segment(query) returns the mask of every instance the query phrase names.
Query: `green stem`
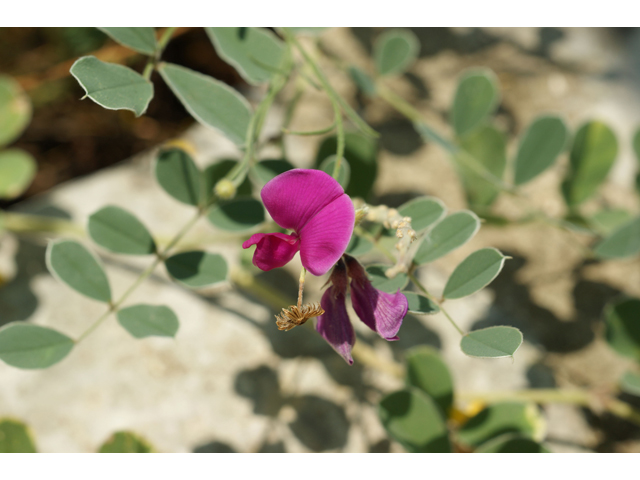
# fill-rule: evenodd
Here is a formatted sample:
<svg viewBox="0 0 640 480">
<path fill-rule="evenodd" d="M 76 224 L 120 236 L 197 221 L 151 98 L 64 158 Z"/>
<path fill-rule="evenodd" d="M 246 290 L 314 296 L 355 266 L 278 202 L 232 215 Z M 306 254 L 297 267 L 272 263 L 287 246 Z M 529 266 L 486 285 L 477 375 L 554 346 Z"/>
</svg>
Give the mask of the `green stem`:
<svg viewBox="0 0 640 480">
<path fill-rule="evenodd" d="M 172 36 L 174 32 L 177 27 L 167 27 L 163 32 L 157 44 L 156 53 L 156 58 L 159 60 L 162 53 Z"/>
<path fill-rule="evenodd" d="M 329 126 L 325 128 L 317 130 L 311 131 L 291 131 L 286 128 L 282 128 L 282 132 L 286 134 L 292 135 L 303 136 L 312 136 L 321 135 L 332 132 L 336 127 L 336 123 L 334 122 Z"/>
<path fill-rule="evenodd" d="M 379 136 L 377 132 L 370 127 L 335 91 L 322 71 L 310 55 L 304 49 L 294 36 L 290 34 L 286 28 L 283 28 L 282 31 L 286 41 L 297 49 L 301 54 L 306 62 L 312 70 L 325 92 L 333 102 L 336 102 L 339 107 L 341 107 L 347 117 L 366 135 L 375 138 Z"/>
<path fill-rule="evenodd" d="M 153 263 L 146 268 L 121 296 L 115 302 L 110 304 L 109 309 L 104 313 L 81 334 L 76 341 L 77 344 L 82 341 L 107 319 L 110 314 L 116 312 L 122 304 L 142 283 L 146 279 L 151 275 L 157 266 L 165 260 L 170 250 L 176 245 L 201 217 L 204 213 L 204 209 L 198 211 L 197 215 L 184 225 L 182 229 L 178 232 L 164 249 L 162 253 L 158 253 L 156 258 Z"/>
<path fill-rule="evenodd" d="M 174 32 L 177 27 L 169 27 L 164 30 L 160 39 L 157 43 L 156 50 L 153 56 L 149 57 L 144 69 L 142 76 L 147 80 L 149 80 L 153 71 L 155 67 L 159 61 L 163 51 Z"/>
<path fill-rule="evenodd" d="M 337 133 L 337 144 L 336 159 L 332 175 L 334 179 L 337 179 L 339 174 L 342 161 L 344 155 L 345 145 L 345 133 L 343 125 L 342 117 L 342 113 L 338 104 L 333 98 L 332 103 L 334 109 L 335 117 L 335 122 Z"/>
<path fill-rule="evenodd" d="M 254 162 L 256 144 L 263 126 L 266 115 L 277 95 L 285 85 L 287 79 L 282 75 L 274 75 L 268 92 L 257 107 L 255 112 L 250 121 L 247 133 L 245 147 L 245 153 L 242 160 L 228 173 L 225 179 L 232 182 L 236 188 L 243 182 L 251 166 Z"/>
<path fill-rule="evenodd" d="M 460 334 L 462 336 L 466 335 L 461 328 L 457 324 L 444 308 L 442 302 L 429 293 L 426 289 L 416 277 L 413 273 L 409 273 L 408 276 L 412 281 L 426 296 L 437 304 L 444 315 Z"/>
</svg>

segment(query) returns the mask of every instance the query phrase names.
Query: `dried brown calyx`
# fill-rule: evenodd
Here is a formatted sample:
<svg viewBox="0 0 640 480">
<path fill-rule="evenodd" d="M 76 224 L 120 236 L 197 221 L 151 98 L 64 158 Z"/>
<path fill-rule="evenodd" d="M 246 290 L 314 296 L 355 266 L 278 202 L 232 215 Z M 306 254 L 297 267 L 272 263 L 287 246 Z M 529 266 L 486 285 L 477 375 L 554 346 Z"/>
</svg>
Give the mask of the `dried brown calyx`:
<svg viewBox="0 0 640 480">
<path fill-rule="evenodd" d="M 281 314 L 276 316 L 276 324 L 279 330 L 286 331 L 290 330 L 297 326 L 305 323 L 309 319 L 321 315 L 325 313 L 319 303 L 313 303 L 300 306 L 291 306 L 287 309 L 283 308 Z"/>
</svg>

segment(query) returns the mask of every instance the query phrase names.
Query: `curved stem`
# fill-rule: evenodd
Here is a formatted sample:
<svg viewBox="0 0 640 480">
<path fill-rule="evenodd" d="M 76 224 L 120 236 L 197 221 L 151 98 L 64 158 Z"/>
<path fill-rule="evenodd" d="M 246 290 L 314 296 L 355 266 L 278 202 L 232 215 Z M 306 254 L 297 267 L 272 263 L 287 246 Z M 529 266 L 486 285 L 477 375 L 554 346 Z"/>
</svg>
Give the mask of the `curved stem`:
<svg viewBox="0 0 640 480">
<path fill-rule="evenodd" d="M 321 135 L 332 132 L 336 127 L 336 123 L 334 122 L 329 126 L 325 128 L 317 130 L 311 131 L 293 131 L 286 128 L 282 128 L 282 132 L 286 134 L 292 135 L 303 136 L 310 136 Z"/>
<path fill-rule="evenodd" d="M 162 53 L 168 42 L 172 36 L 177 27 L 167 27 L 163 32 L 160 39 L 157 43 L 155 54 L 151 57 L 148 60 L 142 75 L 146 80 L 149 80 L 154 69 L 160 59 Z"/>
<path fill-rule="evenodd" d="M 182 229 L 178 232 L 164 249 L 162 253 L 158 253 L 156 258 L 152 264 L 147 267 L 120 297 L 115 302 L 111 303 L 108 310 L 95 321 L 76 339 L 76 344 L 82 341 L 107 319 L 110 314 L 116 312 L 122 304 L 142 283 L 146 279 L 151 275 L 157 266 L 165 260 L 169 252 L 184 236 L 200 218 L 203 214 L 205 210 L 199 210 L 196 216 L 184 225 Z"/>
<path fill-rule="evenodd" d="M 304 49 L 294 36 L 290 34 L 286 28 L 283 28 L 282 31 L 286 41 L 297 49 L 301 54 L 306 62 L 312 70 L 324 90 L 333 102 L 336 102 L 338 106 L 342 109 L 347 117 L 366 135 L 375 138 L 379 136 L 377 132 L 370 127 L 337 93 L 333 88 L 322 71 L 313 59 Z"/>
<path fill-rule="evenodd" d="M 409 273 L 408 276 L 412 281 L 426 296 L 437 304 L 444 315 L 460 334 L 462 336 L 466 335 L 461 328 L 457 324 L 444 308 L 442 305 L 442 302 L 429 293 L 426 289 L 416 277 L 413 273 Z"/>
</svg>

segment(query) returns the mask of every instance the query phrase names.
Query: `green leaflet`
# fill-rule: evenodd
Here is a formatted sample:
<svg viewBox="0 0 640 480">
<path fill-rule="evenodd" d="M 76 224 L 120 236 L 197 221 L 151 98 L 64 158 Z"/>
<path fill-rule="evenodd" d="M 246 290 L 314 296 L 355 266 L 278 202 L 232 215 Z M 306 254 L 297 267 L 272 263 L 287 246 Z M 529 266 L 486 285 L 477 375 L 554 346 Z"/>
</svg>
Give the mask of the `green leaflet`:
<svg viewBox="0 0 640 480">
<path fill-rule="evenodd" d="M 451 109 L 451 123 L 456 135 L 460 137 L 471 132 L 477 127 L 490 115 L 494 112 L 500 101 L 498 82 L 493 72 L 487 69 L 470 70 L 460 78 Z"/>
<path fill-rule="evenodd" d="M 32 107 L 29 98 L 23 91 L 19 84 L 11 77 L 4 75 L 0 75 L 0 147 L 9 144 L 18 138 L 30 122 L 32 113 Z"/>
<path fill-rule="evenodd" d="M 0 359 L 12 366 L 23 369 L 40 369 L 49 367 L 61 361 L 73 349 L 74 341 L 67 336 L 52 329 L 24 322 L 14 322 L 6 325 L 0 329 Z"/>
<path fill-rule="evenodd" d="M 202 124 L 218 129 L 228 138 L 237 145 L 244 145 L 249 124 L 252 114 L 250 106 L 244 97 L 227 85 L 211 77 L 178 65 L 162 62 L 157 68 L 162 77 L 190 114 Z"/>
<path fill-rule="evenodd" d="M 416 59 L 418 55 L 420 47 L 419 41 L 412 31 L 405 29 L 395 29 L 384 32 L 377 40 L 374 45 L 374 56 L 377 72 L 383 76 L 403 73 Z"/>
<path fill-rule="evenodd" d="M 153 55 L 156 50 L 156 41 L 154 29 L 151 27 L 99 27 L 97 28 L 120 44 L 147 55 Z"/>
<path fill-rule="evenodd" d="M 102 107 L 113 110 L 125 109 L 134 112 L 137 117 L 144 114 L 154 94 L 153 84 L 131 69 L 121 65 L 103 62 L 92 56 L 86 56 L 78 59 L 71 68 L 70 72 L 85 91 L 87 96 Z"/>
<path fill-rule="evenodd" d="M 286 45 L 271 32 L 263 28 L 243 27 L 206 27 L 205 30 L 221 58 L 234 66 L 246 81 L 253 84 L 268 82 L 276 71 L 281 69 L 286 53 Z"/>
<path fill-rule="evenodd" d="M 531 123 L 520 142 L 515 162 L 515 177 L 513 182 L 517 185 L 521 185 L 533 179 L 553 164 L 558 156 L 563 152 L 567 142 L 568 130 L 563 120 L 556 116 L 544 116 L 538 118 Z"/>
<path fill-rule="evenodd" d="M 564 197 L 568 206 L 573 207 L 583 202 L 595 193 L 608 174 L 615 160 L 618 150 L 617 140 L 612 130 L 604 123 L 597 121 L 592 121 L 583 125 L 576 133 L 570 155 L 570 169 L 562 187 Z"/>
<path fill-rule="evenodd" d="M 60 280 L 78 292 L 90 298 L 107 303 L 111 301 L 111 292 L 108 279 L 101 265 L 93 254 L 78 242 L 69 240 L 57 240 L 49 243 L 46 254 L 46 260 L 49 271 Z"/>
</svg>

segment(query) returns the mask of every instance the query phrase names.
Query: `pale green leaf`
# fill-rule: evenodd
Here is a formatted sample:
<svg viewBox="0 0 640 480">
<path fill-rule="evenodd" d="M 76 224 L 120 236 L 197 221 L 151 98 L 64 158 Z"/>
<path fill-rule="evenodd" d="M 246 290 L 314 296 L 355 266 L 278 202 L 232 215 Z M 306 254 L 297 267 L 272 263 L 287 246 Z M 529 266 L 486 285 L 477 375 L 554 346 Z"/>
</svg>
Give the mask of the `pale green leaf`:
<svg viewBox="0 0 640 480">
<path fill-rule="evenodd" d="M 451 123 L 457 136 L 462 136 L 474 130 L 490 115 L 494 112 L 498 105 L 500 100 L 498 81 L 494 73 L 486 69 L 468 71 L 460 78 L 451 110 Z"/>
<path fill-rule="evenodd" d="M 398 208 L 398 212 L 404 217 L 411 217 L 411 226 L 416 232 L 420 232 L 426 229 L 441 219 L 446 214 L 446 207 L 442 201 L 435 197 L 424 196 L 416 198 L 404 204 Z"/>
<path fill-rule="evenodd" d="M 454 393 L 453 380 L 449 369 L 436 350 L 430 347 L 423 346 L 414 348 L 407 352 L 406 361 L 407 368 L 406 375 L 406 380 L 408 384 L 418 388 L 433 398 L 441 410 L 444 417 L 446 418 L 450 409 L 453 404 Z"/>
<path fill-rule="evenodd" d="M 343 158 L 340 165 L 337 178 L 338 183 L 346 190 L 349 184 L 351 172 L 350 166 L 347 160 Z M 331 155 L 324 160 L 320 165 L 319 169 L 332 176 L 334 171 L 335 165 L 337 158 L 335 155 Z"/>
<path fill-rule="evenodd" d="M 463 210 L 458 212 L 452 213 L 441 221 L 426 235 L 418 249 L 414 258 L 414 262 L 419 265 L 431 262 L 440 258 L 463 245 L 473 237 L 480 227 L 480 219 L 472 212 Z"/>
<path fill-rule="evenodd" d="M 206 27 L 205 29 L 219 56 L 237 69 L 238 73 L 249 83 L 257 84 L 269 81 L 275 72 L 282 68 L 282 64 L 286 54 L 286 45 L 271 32 L 263 28 L 245 27 Z"/>
<path fill-rule="evenodd" d="M 112 206 L 106 206 L 90 216 L 88 223 L 88 232 L 92 239 L 99 245 L 112 252 L 117 253 L 135 255 L 145 255 L 154 253 L 157 247 L 151 235 L 144 225 L 133 215 L 120 207 Z"/>
<path fill-rule="evenodd" d="M 624 258 L 636 255 L 640 252 L 640 217 L 637 217 L 619 227 L 600 243 L 595 246 L 594 251 L 598 257 L 610 259 L 613 258 Z"/>
<path fill-rule="evenodd" d="M 151 27 L 96 27 L 114 40 L 120 44 L 147 55 L 153 55 L 156 50 L 156 41 L 154 29 Z"/>
<path fill-rule="evenodd" d="M 592 196 L 607 176 L 617 156 L 618 148 L 617 140 L 613 131 L 604 123 L 597 121 L 592 121 L 583 125 L 576 133 L 570 155 L 570 167 L 566 178 L 562 186 L 563 193 L 566 203 L 570 206 L 576 206 Z"/>
<path fill-rule="evenodd" d="M 403 73 L 416 59 L 418 55 L 420 47 L 419 41 L 416 36 L 412 31 L 405 29 L 396 29 L 385 31 L 376 41 L 374 45 L 374 56 L 377 72 L 383 76 Z"/>
<path fill-rule="evenodd" d="M 86 296 L 106 303 L 111 301 L 111 292 L 108 279 L 101 265 L 93 254 L 78 242 L 69 240 L 58 240 L 49 243 L 46 253 L 46 261 L 49 271 L 60 280 L 78 292 Z"/>
<path fill-rule="evenodd" d="M 439 408 L 431 397 L 414 387 L 389 394 L 380 401 L 378 411 L 382 424 L 391 437 L 403 445 L 409 452 L 418 453 L 446 453 L 451 451 L 447 428 Z"/>
<path fill-rule="evenodd" d="M 376 94 L 376 88 L 375 81 L 366 73 L 360 69 L 352 65 L 353 66 L 349 66 L 348 71 L 350 77 L 360 90 L 360 91 L 366 95 L 373 96 Z"/>
<path fill-rule="evenodd" d="M 113 434 L 99 449 L 99 453 L 153 453 L 154 449 L 145 439 L 134 433 L 126 431 L 121 431 Z"/>
<path fill-rule="evenodd" d="M 391 293 L 395 293 L 399 290 L 402 290 L 408 283 L 408 276 L 403 273 L 399 273 L 393 278 L 386 277 L 385 272 L 391 267 L 387 265 L 371 265 L 366 267 L 366 271 L 373 287 L 384 292 Z"/>
<path fill-rule="evenodd" d="M 37 171 L 37 165 L 35 160 L 30 154 L 23 150 L 15 148 L 0 151 L 0 199 L 12 199 L 21 195 L 28 187 L 31 183 Z"/>
<path fill-rule="evenodd" d="M 403 291 L 403 293 L 407 299 L 408 303 L 408 312 L 415 314 L 425 314 L 429 315 L 438 313 L 440 310 L 439 306 L 433 301 L 425 296 L 418 294 L 414 292 Z"/>
<path fill-rule="evenodd" d="M 287 27 L 288 30 L 297 35 L 303 35 L 316 37 L 321 35 L 325 31 L 332 27 Z"/>
<path fill-rule="evenodd" d="M 177 148 L 172 148 L 161 150 L 157 158 L 155 166 L 155 175 L 158 182 L 163 189 L 171 196 L 177 200 L 188 205 L 197 206 L 201 199 L 201 183 L 203 180 L 200 171 L 188 153 L 181 149 Z"/>
<path fill-rule="evenodd" d="M 49 328 L 22 322 L 12 322 L 0 328 L 0 359 L 11 366 L 23 369 L 41 369 L 49 367 L 61 361 L 73 348 L 74 342 L 70 337 Z"/>
<path fill-rule="evenodd" d="M 0 420 L 0 453 L 36 453 L 36 449 L 31 432 L 25 424 L 16 420 L 4 418 Z"/>
<path fill-rule="evenodd" d="M 194 118 L 204 125 L 218 129 L 228 138 L 237 145 L 244 145 L 250 120 L 252 115 L 251 109 L 246 99 L 229 86 L 213 78 L 181 66 L 168 63 L 162 63 L 158 66 L 158 70 L 165 81 L 187 110 Z"/>
<path fill-rule="evenodd" d="M 222 201 L 209 211 L 207 217 L 213 225 L 223 230 L 235 232 L 247 231 L 259 225 L 265 221 L 265 217 L 264 208 L 261 202 L 251 197 L 238 197 L 228 201 Z"/>
<path fill-rule="evenodd" d="M 464 151 L 465 159 L 456 156 L 456 165 L 462 180 L 467 199 L 470 205 L 479 206 L 489 206 L 494 202 L 501 190 L 496 184 L 496 180 L 501 181 L 503 177 L 507 162 L 506 153 L 506 135 L 491 125 L 483 125 L 477 128 L 460 140 L 460 147 Z M 479 172 L 468 166 L 464 160 L 472 162 L 478 167 Z M 486 175 L 479 173 L 483 171 Z"/>
<path fill-rule="evenodd" d="M 179 320 L 175 313 L 169 308 L 165 306 L 147 305 L 139 304 L 122 309 L 117 312 L 117 320 L 134 338 L 142 338 L 150 336 L 159 336 L 174 337 L 179 327 Z"/>
<path fill-rule="evenodd" d="M 462 350 L 465 354 L 473 357 L 486 358 L 493 358 L 512 357 L 515 352 L 522 343 L 523 339 L 522 333 L 518 329 L 507 326 L 494 326 L 470 332 L 462 338 L 460 345 Z"/>
<path fill-rule="evenodd" d="M 374 244 L 366 238 L 357 235 L 353 235 L 348 245 L 345 253 L 354 256 L 358 256 L 363 255 L 367 253 L 373 249 Z"/>
<path fill-rule="evenodd" d="M 640 373 L 628 371 L 620 378 L 620 387 L 622 391 L 631 395 L 640 396 Z"/>
<path fill-rule="evenodd" d="M 283 159 L 267 159 L 256 163 L 251 169 L 252 176 L 254 176 L 261 184 L 265 184 L 276 176 L 294 168 L 295 168 L 291 163 Z"/>
<path fill-rule="evenodd" d="M 19 84 L 11 77 L 4 75 L 0 75 L 0 146 L 6 145 L 18 138 L 30 122 L 32 113 L 32 107 L 29 98 L 23 91 Z M 0 183 L 3 176 L 0 174 Z"/>
<path fill-rule="evenodd" d="M 444 288 L 443 297 L 447 299 L 455 299 L 464 297 L 472 294 L 480 290 L 490 283 L 498 274 L 502 268 L 506 257 L 495 248 L 484 248 L 471 254 L 457 266 L 449 278 Z"/>
<path fill-rule="evenodd" d="M 350 182 L 345 192 L 352 197 L 368 198 L 376 178 L 378 169 L 377 164 L 378 148 L 378 144 L 376 140 L 357 133 L 347 133 L 345 136 L 345 146 L 344 157 L 349 163 L 351 170 L 351 177 L 358 180 Z M 336 154 L 337 148 L 337 140 L 336 136 L 332 136 L 325 139 L 320 146 L 316 156 L 315 168 L 319 168 L 323 161 L 328 157 Z"/>
<path fill-rule="evenodd" d="M 515 162 L 515 173 L 514 184 L 520 185 L 530 181 L 552 165 L 565 148 L 568 136 L 568 130 L 563 120 L 556 116 L 544 116 L 538 118 L 531 123 L 520 141 Z"/>
<path fill-rule="evenodd" d="M 595 230 L 604 235 L 608 235 L 631 220 L 633 215 L 628 210 L 622 209 L 605 209 L 597 212 L 588 219 L 588 225 Z"/>
<path fill-rule="evenodd" d="M 76 79 L 85 91 L 87 96 L 102 107 L 112 110 L 126 109 L 134 112 L 137 117 L 145 113 L 154 93 L 153 84 L 131 69 L 121 65 L 103 62 L 92 56 L 80 57 L 72 66 L 70 72 Z"/>
<path fill-rule="evenodd" d="M 478 453 L 550 453 L 550 451 L 542 444 L 532 439 L 516 433 L 508 433 L 499 436 L 480 445 L 475 452 Z"/>
<path fill-rule="evenodd" d="M 166 268 L 170 275 L 176 280 L 186 286 L 192 288 L 199 288 L 215 284 L 226 280 L 228 270 L 227 263 L 221 255 L 208 253 L 201 251 L 191 251 L 177 254 L 170 257 L 165 261 Z"/>
<path fill-rule="evenodd" d="M 541 436 L 544 426 L 544 420 L 536 404 L 509 402 L 502 402 L 488 406 L 466 422 L 457 432 L 458 440 L 465 445 L 476 447 L 492 439 L 507 433 L 512 433 L 529 438 L 535 439 Z"/>
<path fill-rule="evenodd" d="M 628 298 L 619 300 L 611 303 L 606 306 L 604 312 L 605 317 L 606 339 L 610 346 L 618 353 L 626 357 L 633 358 L 640 363 L 640 299 L 636 298 Z"/>
</svg>

